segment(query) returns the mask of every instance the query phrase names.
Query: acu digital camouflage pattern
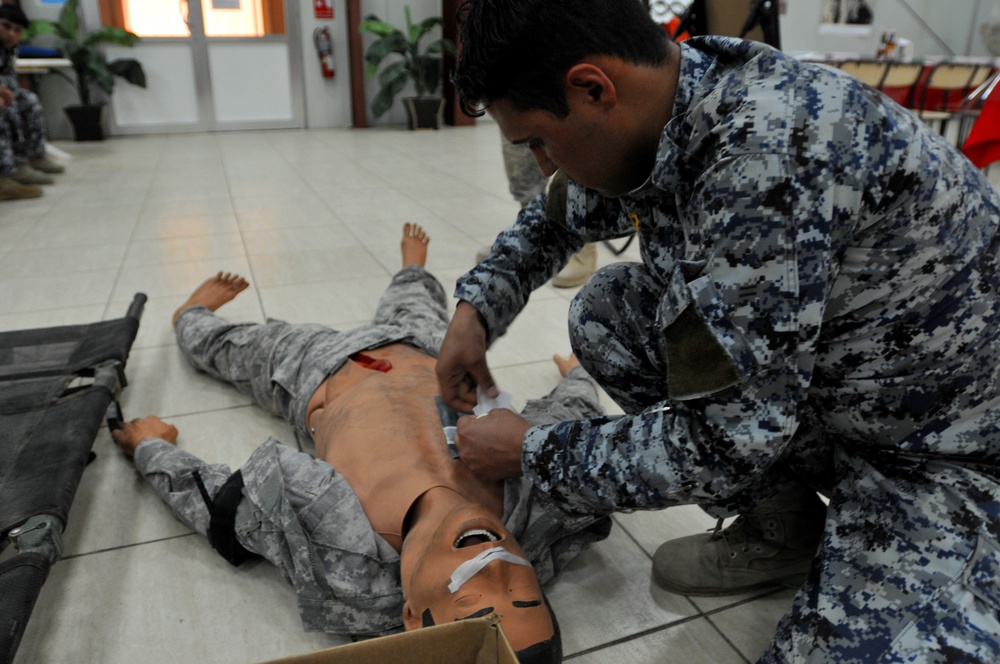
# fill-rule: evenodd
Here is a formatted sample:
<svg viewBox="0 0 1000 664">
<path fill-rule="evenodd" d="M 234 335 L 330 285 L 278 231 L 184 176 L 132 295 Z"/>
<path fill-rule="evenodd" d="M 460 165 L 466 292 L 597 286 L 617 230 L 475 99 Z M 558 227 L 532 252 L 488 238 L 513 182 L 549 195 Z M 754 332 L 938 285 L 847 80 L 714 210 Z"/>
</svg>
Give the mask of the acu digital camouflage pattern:
<svg viewBox="0 0 1000 664">
<path fill-rule="evenodd" d="M 654 508 L 697 502 L 717 516 L 744 511 L 784 488 L 791 476 L 831 495 L 825 538 L 814 568 L 762 661 L 994 661 L 1000 654 L 998 581 L 1000 524 L 1000 442 L 998 250 L 1000 199 L 981 172 L 910 113 L 844 73 L 798 62 L 762 45 L 711 36 L 684 41 L 674 116 L 662 132 L 655 168 L 642 188 L 613 200 L 571 185 L 564 225 L 545 220 L 543 199 L 523 210 L 515 225 L 500 234 L 489 259 L 459 280 L 456 295 L 478 307 L 496 340 L 552 271 L 587 241 L 624 237 L 637 229 L 643 264 L 604 268 L 581 290 L 570 310 L 573 348 L 587 369 L 621 405 L 629 416 L 532 428 L 524 439 L 523 468 L 540 487 L 573 510 Z"/>
<path fill-rule="evenodd" d="M 0 126 L 0 140 L 0 177 L 12 174 L 16 171 L 16 164 L 25 163 L 30 160 L 42 159 L 45 155 L 46 128 L 44 110 L 38 98 L 34 93 L 19 86 L 15 66 L 15 49 L 7 49 L 0 46 L 0 86 L 6 87 L 14 93 L 14 104 L 0 111 Z"/>
<path fill-rule="evenodd" d="M 536 160 L 526 144 L 515 144 L 501 136 L 502 144 L 502 155 L 510 193 L 523 206 L 545 191 L 548 179 L 541 171 Z"/>
<path fill-rule="evenodd" d="M 243 498 L 237 509 L 235 531 L 240 545 L 277 565 L 296 590 L 303 626 L 308 630 L 344 634 L 381 634 L 401 628 L 403 598 L 400 586 L 398 553 L 372 529 L 354 492 L 344 478 L 327 463 L 268 438 L 241 469 L 244 481 Z M 305 407 L 320 383 L 356 352 L 396 342 L 410 343 L 435 357 L 448 322 L 444 291 L 436 279 L 420 267 L 411 266 L 396 274 L 378 305 L 374 324 L 342 333 L 319 325 L 292 325 L 272 319 L 265 324 L 231 324 L 203 307 L 191 307 L 180 316 L 176 329 L 179 347 L 197 368 L 234 385 L 267 411 L 288 421 L 305 438 Z M 508 529 L 518 538 L 543 584 L 590 543 L 608 536 L 611 520 L 601 514 L 567 515 L 550 499 L 537 493 L 528 480 L 510 480 L 505 487 L 504 518 Z M 185 525 L 205 535 L 210 517 L 192 474 L 197 470 L 209 494 L 214 495 L 232 473 L 228 465 L 208 464 L 162 440 L 150 439 L 139 444 L 135 456 L 136 467 Z M 535 424 L 600 416 L 602 412 L 593 380 L 578 367 L 546 398 L 528 402 L 522 415 Z"/>
</svg>

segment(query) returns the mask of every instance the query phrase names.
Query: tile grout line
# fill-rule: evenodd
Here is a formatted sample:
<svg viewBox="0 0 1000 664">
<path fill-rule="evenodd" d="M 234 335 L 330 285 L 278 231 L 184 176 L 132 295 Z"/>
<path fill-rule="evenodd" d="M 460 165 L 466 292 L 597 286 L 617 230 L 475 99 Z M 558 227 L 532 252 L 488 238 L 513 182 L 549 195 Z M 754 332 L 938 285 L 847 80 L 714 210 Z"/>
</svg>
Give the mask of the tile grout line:
<svg viewBox="0 0 1000 664">
<path fill-rule="evenodd" d="M 63 556 L 58 560 L 65 561 L 75 559 L 88 557 L 94 555 L 138 547 L 161 542 L 195 536 L 200 536 L 196 531 L 188 533 L 128 544 L 75 554 Z"/>
</svg>

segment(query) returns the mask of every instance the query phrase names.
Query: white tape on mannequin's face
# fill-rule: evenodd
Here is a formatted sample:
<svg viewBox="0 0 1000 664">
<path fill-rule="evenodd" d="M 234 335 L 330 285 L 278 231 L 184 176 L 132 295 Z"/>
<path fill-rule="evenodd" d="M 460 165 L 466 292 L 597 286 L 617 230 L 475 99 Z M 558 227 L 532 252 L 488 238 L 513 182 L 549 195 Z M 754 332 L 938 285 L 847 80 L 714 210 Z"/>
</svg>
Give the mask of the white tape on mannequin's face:
<svg viewBox="0 0 1000 664">
<path fill-rule="evenodd" d="M 482 552 L 475 557 L 459 565 L 451 575 L 451 581 L 448 586 L 450 592 L 455 593 L 469 580 L 477 574 L 491 562 L 498 560 L 529 567 L 533 567 L 529 561 L 516 555 L 501 547 L 495 547 Z"/>
</svg>

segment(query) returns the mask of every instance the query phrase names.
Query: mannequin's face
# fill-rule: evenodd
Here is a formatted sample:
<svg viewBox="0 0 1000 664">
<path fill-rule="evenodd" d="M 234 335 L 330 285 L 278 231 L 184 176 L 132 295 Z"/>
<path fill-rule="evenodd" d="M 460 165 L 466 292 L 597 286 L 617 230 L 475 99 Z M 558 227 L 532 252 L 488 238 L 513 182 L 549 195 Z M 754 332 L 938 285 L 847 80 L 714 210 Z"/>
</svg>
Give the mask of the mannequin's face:
<svg viewBox="0 0 1000 664">
<path fill-rule="evenodd" d="M 422 626 L 426 610 L 436 625 L 464 619 L 500 614 L 504 631 L 515 651 L 551 638 L 554 632 L 552 620 L 544 601 L 539 583 L 532 568 L 495 559 L 453 593 L 447 588 L 452 574 L 458 566 L 486 550 L 499 546 L 520 557 L 525 557 L 524 552 L 497 517 L 477 505 L 465 504 L 457 507 L 435 526 L 411 530 L 404 542 L 401 560 L 401 573 L 404 593 L 407 599 L 404 611 L 404 621 L 407 631 Z"/>
</svg>

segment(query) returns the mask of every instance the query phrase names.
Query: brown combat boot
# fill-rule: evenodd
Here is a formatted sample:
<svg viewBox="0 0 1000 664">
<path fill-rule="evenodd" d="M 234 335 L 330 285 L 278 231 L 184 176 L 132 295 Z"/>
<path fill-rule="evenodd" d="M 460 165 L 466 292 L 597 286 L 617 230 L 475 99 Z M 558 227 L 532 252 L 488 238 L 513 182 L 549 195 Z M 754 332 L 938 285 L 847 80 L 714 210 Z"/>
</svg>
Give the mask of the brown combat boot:
<svg viewBox="0 0 1000 664">
<path fill-rule="evenodd" d="M 29 163 L 30 167 L 37 171 L 52 174 L 57 174 L 65 172 L 65 168 L 63 165 L 51 160 L 46 157 L 32 160 Z"/>
<path fill-rule="evenodd" d="M 552 286 L 559 288 L 570 288 L 578 286 L 586 282 L 596 269 L 597 263 L 597 248 L 595 243 L 588 243 L 581 251 L 571 256 L 567 264 L 552 280 Z"/>
<path fill-rule="evenodd" d="M 0 200 L 10 200 L 34 198 L 41 197 L 44 191 L 38 186 L 21 184 L 10 177 L 4 177 L 0 179 Z"/>
<path fill-rule="evenodd" d="M 680 538 L 663 543 L 653 556 L 653 580 L 663 589 L 680 594 L 696 596 L 721 596 L 746 592 L 774 586 L 797 588 L 804 582 L 823 534 L 826 508 L 815 492 L 802 487 L 794 487 L 776 496 L 747 514 L 741 515 L 725 529 L 721 529 L 722 519 L 713 532 Z"/>
<path fill-rule="evenodd" d="M 55 180 L 51 177 L 33 169 L 26 164 L 22 164 L 15 173 L 9 177 L 22 185 L 40 185 L 53 184 Z"/>
</svg>

